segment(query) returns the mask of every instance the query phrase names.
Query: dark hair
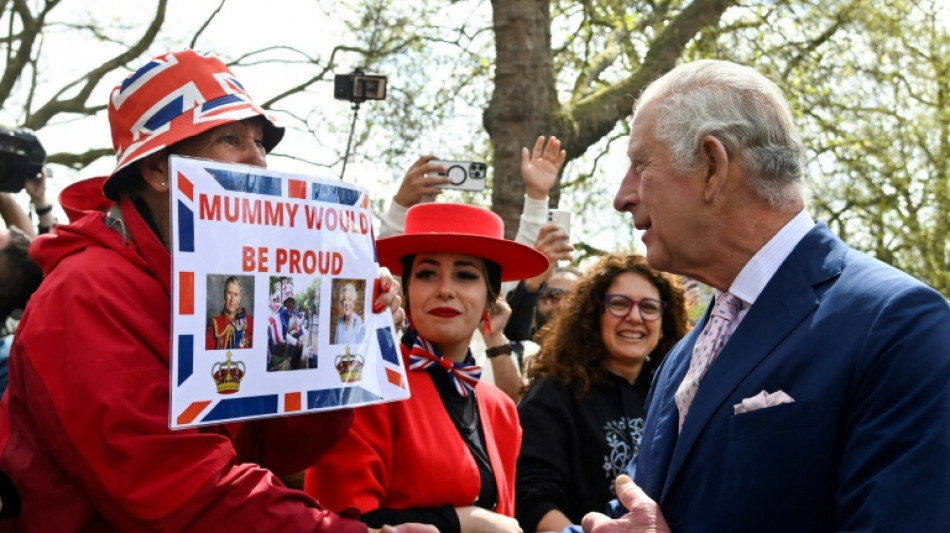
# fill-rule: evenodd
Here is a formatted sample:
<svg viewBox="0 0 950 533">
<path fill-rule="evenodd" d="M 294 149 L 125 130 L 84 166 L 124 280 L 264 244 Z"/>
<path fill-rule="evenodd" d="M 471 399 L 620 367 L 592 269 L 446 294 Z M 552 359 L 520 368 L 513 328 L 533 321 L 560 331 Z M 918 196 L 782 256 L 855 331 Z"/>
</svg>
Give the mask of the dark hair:
<svg viewBox="0 0 950 533">
<path fill-rule="evenodd" d="M 561 308 L 541 330 L 537 338 L 541 347 L 538 354 L 529 359 L 525 373 L 530 382 L 545 376 L 574 387 L 578 398 L 587 397 L 592 386 L 603 381 L 608 373 L 606 363 L 609 356 L 600 331 L 601 319 L 604 309 L 603 298 L 614 280 L 623 273 L 632 273 L 642 276 L 657 288 L 661 299 L 666 305 L 662 318 L 662 337 L 643 365 L 637 380 L 649 382 L 668 351 L 685 335 L 689 328 L 686 302 L 680 279 L 676 276 L 659 272 L 651 268 L 643 256 L 635 255 L 621 256 L 612 254 L 604 257 L 582 278 L 566 296 Z"/>
<path fill-rule="evenodd" d="M 24 308 L 32 294 L 38 289 L 43 277 L 43 273 L 39 266 L 29 257 L 28 250 L 30 239 L 16 227 L 10 227 L 10 241 L 7 246 L 0 250 L 0 288 L 0 325 L 15 310 Z"/>
<path fill-rule="evenodd" d="M 481 258 L 485 264 L 487 275 L 487 295 L 489 308 L 494 311 L 495 307 L 495 301 L 500 293 L 501 281 L 501 267 L 496 263 L 487 259 Z M 410 281 L 415 254 L 403 256 L 401 261 L 402 265 L 402 272 L 401 277 L 402 289 L 403 307 L 408 314 L 410 308 L 408 287 Z"/>
</svg>

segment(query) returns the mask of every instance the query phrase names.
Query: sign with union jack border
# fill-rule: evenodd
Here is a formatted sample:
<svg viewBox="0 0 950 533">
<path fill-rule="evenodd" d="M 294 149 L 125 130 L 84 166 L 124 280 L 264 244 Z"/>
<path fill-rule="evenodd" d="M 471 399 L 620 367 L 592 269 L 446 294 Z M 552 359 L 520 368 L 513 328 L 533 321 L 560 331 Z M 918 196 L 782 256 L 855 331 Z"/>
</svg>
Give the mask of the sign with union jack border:
<svg viewBox="0 0 950 533">
<path fill-rule="evenodd" d="M 339 181 L 236 164 L 174 156 L 170 157 L 173 276 L 173 307 L 170 427 L 174 429 L 359 406 L 409 398 L 409 390 L 391 312 L 372 313 L 374 283 L 379 271 L 367 190 Z"/>
</svg>

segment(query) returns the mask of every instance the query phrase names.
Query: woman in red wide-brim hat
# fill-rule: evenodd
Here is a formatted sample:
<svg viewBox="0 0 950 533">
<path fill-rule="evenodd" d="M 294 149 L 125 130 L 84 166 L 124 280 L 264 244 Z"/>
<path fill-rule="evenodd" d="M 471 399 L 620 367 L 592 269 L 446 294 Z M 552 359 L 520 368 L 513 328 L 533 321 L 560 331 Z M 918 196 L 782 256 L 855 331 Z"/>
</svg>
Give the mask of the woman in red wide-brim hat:
<svg viewBox="0 0 950 533">
<path fill-rule="evenodd" d="M 548 268 L 548 259 L 533 248 L 505 239 L 501 217 L 483 208 L 453 203 L 430 203 L 413 206 L 406 215 L 405 234 L 381 239 L 377 243 L 379 262 L 403 278 L 404 305 L 409 316 L 409 326 L 403 337 L 402 353 L 409 370 L 410 400 L 358 408 L 352 429 L 306 473 L 305 489 L 330 508 L 341 512 L 356 509 L 366 524 L 397 524 L 410 521 L 434 524 L 441 532 L 467 532 L 481 530 L 516 532 L 521 530 L 513 517 L 515 464 L 522 435 L 514 403 L 494 385 L 479 380 L 480 373 L 468 346 L 479 324 L 488 322 L 502 282 L 536 276 Z"/>
</svg>

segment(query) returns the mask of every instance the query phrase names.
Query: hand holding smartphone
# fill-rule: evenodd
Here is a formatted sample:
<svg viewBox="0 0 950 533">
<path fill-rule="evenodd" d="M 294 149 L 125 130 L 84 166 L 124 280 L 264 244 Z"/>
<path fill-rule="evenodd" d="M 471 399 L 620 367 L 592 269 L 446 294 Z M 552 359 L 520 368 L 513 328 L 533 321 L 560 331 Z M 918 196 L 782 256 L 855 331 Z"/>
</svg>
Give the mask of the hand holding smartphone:
<svg viewBox="0 0 950 533">
<path fill-rule="evenodd" d="M 447 177 L 451 180 L 449 183 L 438 185 L 435 187 L 473 191 L 480 191 L 485 189 L 487 174 L 487 165 L 481 162 L 465 161 L 453 161 L 433 160 L 428 163 L 434 165 L 440 165 L 444 167 L 445 171 L 430 173 L 425 176 L 430 177 Z"/>
<path fill-rule="evenodd" d="M 550 224 L 555 224 L 561 227 L 570 236 L 570 231 L 571 213 L 568 211 L 556 209 L 549 209 L 547 213 L 547 222 Z"/>
</svg>

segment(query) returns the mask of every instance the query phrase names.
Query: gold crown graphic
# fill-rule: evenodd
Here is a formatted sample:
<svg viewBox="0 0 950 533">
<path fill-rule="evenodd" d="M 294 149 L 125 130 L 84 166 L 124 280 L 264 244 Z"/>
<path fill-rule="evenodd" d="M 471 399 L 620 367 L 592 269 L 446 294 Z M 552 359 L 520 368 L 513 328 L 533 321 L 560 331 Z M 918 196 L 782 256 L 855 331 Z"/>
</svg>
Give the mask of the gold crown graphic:
<svg viewBox="0 0 950 533">
<path fill-rule="evenodd" d="M 226 361 L 222 362 L 218 362 L 212 365 L 212 376 L 216 384 L 218 394 L 232 394 L 239 391 L 240 384 L 245 374 L 245 364 L 241 361 L 232 361 L 232 351 L 226 352 Z"/>
<path fill-rule="evenodd" d="M 362 379 L 362 372 L 365 360 L 360 354 L 350 354 L 350 345 L 345 345 L 345 354 L 338 355 L 335 359 L 335 367 L 340 376 L 341 382 L 354 382 Z"/>
</svg>

